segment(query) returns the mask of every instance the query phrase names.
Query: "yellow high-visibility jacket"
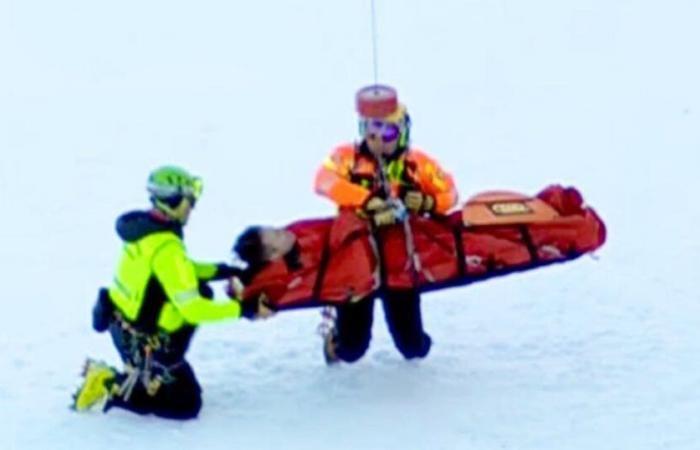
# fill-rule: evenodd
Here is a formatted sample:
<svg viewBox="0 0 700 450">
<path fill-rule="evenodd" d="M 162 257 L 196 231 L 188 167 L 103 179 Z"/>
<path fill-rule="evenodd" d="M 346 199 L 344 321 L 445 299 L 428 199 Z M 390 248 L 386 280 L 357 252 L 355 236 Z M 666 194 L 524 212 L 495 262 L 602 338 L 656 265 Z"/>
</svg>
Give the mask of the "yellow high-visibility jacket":
<svg viewBox="0 0 700 450">
<path fill-rule="evenodd" d="M 164 331 L 171 334 L 186 325 L 196 325 L 204 322 L 241 317 L 241 304 L 235 300 L 218 302 L 202 297 L 199 290 L 200 280 L 209 280 L 216 276 L 218 265 L 195 263 L 187 255 L 180 226 L 163 220 L 153 213 L 137 211 L 123 215 L 117 222 L 117 232 L 125 242 L 114 279 L 109 289 L 110 298 L 125 319 L 143 331 Z"/>
</svg>

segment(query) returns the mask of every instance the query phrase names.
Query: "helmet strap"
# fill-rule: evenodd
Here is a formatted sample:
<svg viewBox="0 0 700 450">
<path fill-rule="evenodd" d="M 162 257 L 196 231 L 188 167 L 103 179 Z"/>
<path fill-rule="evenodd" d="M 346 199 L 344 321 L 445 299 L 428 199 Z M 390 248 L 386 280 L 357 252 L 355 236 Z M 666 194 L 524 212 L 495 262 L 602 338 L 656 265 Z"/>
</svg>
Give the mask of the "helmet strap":
<svg viewBox="0 0 700 450">
<path fill-rule="evenodd" d="M 404 117 L 404 122 L 399 140 L 399 145 L 398 143 L 399 148 L 403 148 L 403 149 L 407 148 L 410 140 L 411 121 L 410 117 L 407 112 Z"/>
<path fill-rule="evenodd" d="M 170 220 L 180 222 L 180 219 L 177 218 L 175 208 L 172 207 L 165 202 L 155 197 L 151 197 L 151 201 L 153 205 L 157 211 L 162 213 Z"/>
<path fill-rule="evenodd" d="M 364 137 L 367 130 L 367 123 L 365 119 L 360 119 L 358 122 L 358 128 L 359 136 Z"/>
</svg>

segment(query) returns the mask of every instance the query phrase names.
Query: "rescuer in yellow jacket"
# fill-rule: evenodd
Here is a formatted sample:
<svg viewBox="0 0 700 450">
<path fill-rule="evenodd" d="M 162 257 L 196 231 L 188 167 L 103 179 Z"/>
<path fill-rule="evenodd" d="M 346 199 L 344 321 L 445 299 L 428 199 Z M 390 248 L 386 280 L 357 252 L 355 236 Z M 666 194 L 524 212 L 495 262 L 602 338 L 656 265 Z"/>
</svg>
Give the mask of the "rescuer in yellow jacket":
<svg viewBox="0 0 700 450">
<path fill-rule="evenodd" d="M 124 214 L 117 221 L 116 230 L 124 244 L 114 278 L 109 288 L 101 289 L 93 313 L 93 326 L 97 332 L 109 330 L 126 368 L 122 373 L 101 362 L 87 360 L 84 383 L 75 395 L 74 409 L 81 411 L 101 406 L 105 411 L 111 407 L 119 407 L 142 414 L 151 413 L 167 418 L 184 419 L 196 417 L 201 407 L 201 389 L 190 365 L 185 359 L 185 353 L 197 325 L 207 322 L 268 314 L 264 307 L 244 311 L 238 300 L 212 301 L 212 291 L 205 282 L 212 280 L 228 279 L 237 274 L 237 269 L 224 264 L 207 264 L 194 262 L 188 257 L 183 240 L 183 228 L 202 191 L 202 180 L 177 167 L 166 166 L 155 170 L 150 174 L 147 187 L 153 208 L 147 211 L 136 211 Z"/>
</svg>

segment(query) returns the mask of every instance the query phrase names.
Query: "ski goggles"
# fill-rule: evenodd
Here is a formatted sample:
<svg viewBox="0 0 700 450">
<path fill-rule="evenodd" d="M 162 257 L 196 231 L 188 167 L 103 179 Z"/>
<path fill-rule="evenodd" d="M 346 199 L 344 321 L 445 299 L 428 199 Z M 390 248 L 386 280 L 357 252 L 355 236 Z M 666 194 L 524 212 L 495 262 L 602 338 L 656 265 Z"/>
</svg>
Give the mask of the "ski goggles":
<svg viewBox="0 0 700 450">
<path fill-rule="evenodd" d="M 190 202 L 193 207 L 201 196 L 203 189 L 203 182 L 201 178 L 197 177 L 193 177 L 187 185 L 181 186 L 169 186 L 165 187 L 161 186 L 149 186 L 149 191 L 162 202 L 175 209 L 186 197 Z"/>
<path fill-rule="evenodd" d="M 191 178 L 191 183 L 183 188 L 180 195 L 184 198 L 189 199 L 191 206 L 194 207 L 198 200 L 201 196 L 203 189 L 203 184 L 202 179 L 198 177 Z"/>
<path fill-rule="evenodd" d="M 395 141 L 400 137 L 402 130 L 401 124 L 393 123 L 375 119 L 373 120 L 366 120 L 361 122 L 361 131 L 363 135 L 371 138 L 375 138 L 379 137 L 385 143 L 389 143 Z"/>
<path fill-rule="evenodd" d="M 190 197 L 193 203 L 197 201 L 200 198 L 203 191 L 203 180 L 199 177 L 193 177 L 189 186 L 185 190 L 184 194 Z"/>
</svg>

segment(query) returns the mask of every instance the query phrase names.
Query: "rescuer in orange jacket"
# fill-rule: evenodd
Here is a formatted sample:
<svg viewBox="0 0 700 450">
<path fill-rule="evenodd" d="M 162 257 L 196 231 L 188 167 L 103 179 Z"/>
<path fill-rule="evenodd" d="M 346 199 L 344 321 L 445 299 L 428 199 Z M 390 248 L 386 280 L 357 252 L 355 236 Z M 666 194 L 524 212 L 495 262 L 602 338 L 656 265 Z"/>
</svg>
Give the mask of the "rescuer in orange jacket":
<svg viewBox="0 0 700 450">
<path fill-rule="evenodd" d="M 377 237 L 381 239 L 381 227 L 390 226 L 401 220 L 401 208 L 415 214 L 444 214 L 456 204 L 458 196 L 452 177 L 442 169 L 436 161 L 423 152 L 409 146 L 411 122 L 405 105 L 399 103 L 396 92 L 393 88 L 381 85 L 372 85 L 359 90 L 356 96 L 356 104 L 359 115 L 360 142 L 342 145 L 336 148 L 318 170 L 315 181 L 316 192 L 333 200 L 340 209 L 353 209 L 370 220 L 378 230 Z M 335 322 L 324 342 L 324 354 L 328 363 L 340 361 L 354 362 L 367 351 L 371 337 L 374 298 L 366 299 L 336 308 Z M 430 350 L 431 338 L 423 331 L 419 293 L 413 290 L 405 291 L 385 290 L 382 296 L 385 315 L 395 345 L 405 358 L 425 357 Z"/>
</svg>

